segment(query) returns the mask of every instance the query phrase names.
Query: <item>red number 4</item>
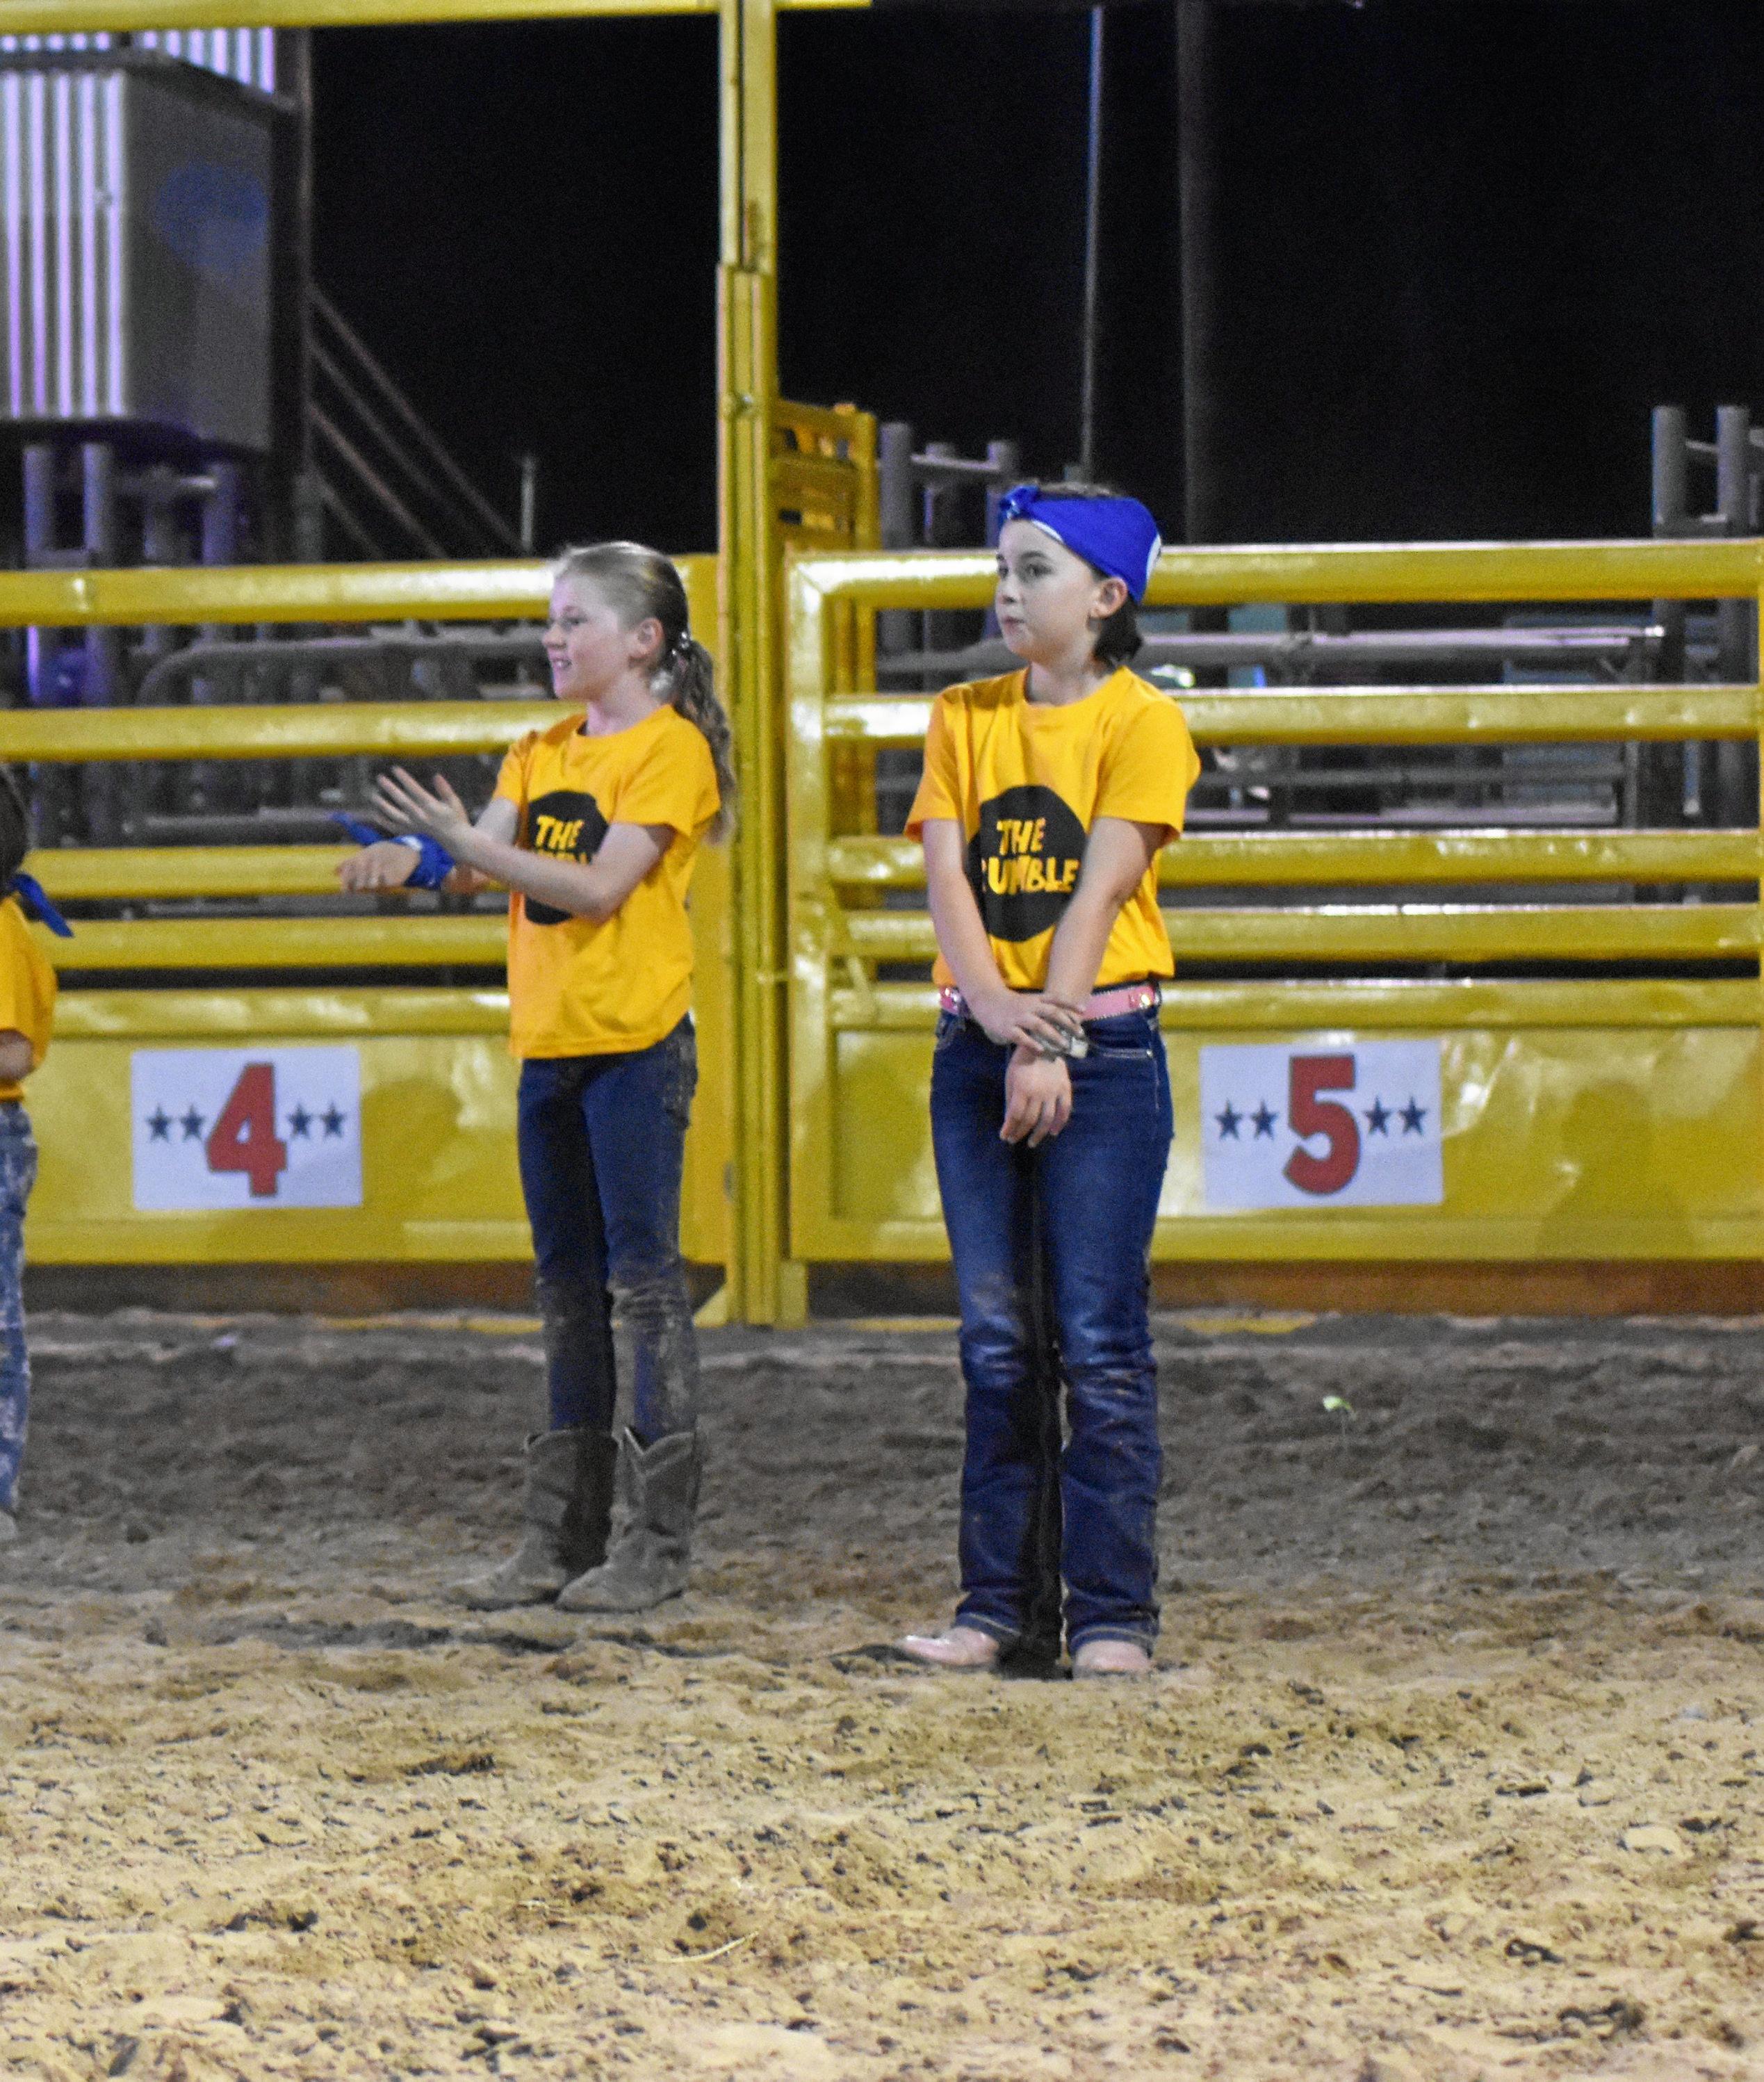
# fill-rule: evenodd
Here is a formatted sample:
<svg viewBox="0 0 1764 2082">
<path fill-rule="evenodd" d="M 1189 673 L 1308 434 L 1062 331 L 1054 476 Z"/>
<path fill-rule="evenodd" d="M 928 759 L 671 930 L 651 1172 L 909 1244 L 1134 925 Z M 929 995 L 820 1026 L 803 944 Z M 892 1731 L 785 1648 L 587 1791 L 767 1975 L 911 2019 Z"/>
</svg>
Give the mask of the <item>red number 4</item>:
<svg viewBox="0 0 1764 2082">
<path fill-rule="evenodd" d="M 1358 1170 L 1361 1147 L 1357 1121 L 1351 1110 L 1337 1102 L 1318 1098 L 1320 1092 L 1354 1089 L 1356 1079 L 1355 1058 L 1351 1055 L 1294 1056 L 1289 1064 L 1289 1119 L 1293 1130 L 1302 1140 L 1320 1133 L 1328 1144 L 1324 1155 L 1316 1155 L 1301 1146 L 1294 1151 L 1285 1168 L 1285 1176 L 1302 1191 L 1320 1196 L 1338 1192 L 1348 1184 Z"/>
<path fill-rule="evenodd" d="M 260 1062 L 245 1066 L 204 1144 L 208 1170 L 215 1173 L 245 1173 L 252 1197 L 273 1197 L 280 1174 L 288 1166 L 287 1145 L 276 1136 L 274 1065 Z"/>
</svg>

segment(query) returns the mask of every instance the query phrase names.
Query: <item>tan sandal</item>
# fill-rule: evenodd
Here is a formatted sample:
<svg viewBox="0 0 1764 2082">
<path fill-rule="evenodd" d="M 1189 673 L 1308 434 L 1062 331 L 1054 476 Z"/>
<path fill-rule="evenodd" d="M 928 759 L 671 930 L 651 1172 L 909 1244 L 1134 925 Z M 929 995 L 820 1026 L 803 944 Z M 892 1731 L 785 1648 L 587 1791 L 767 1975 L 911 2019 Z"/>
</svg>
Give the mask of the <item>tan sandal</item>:
<svg viewBox="0 0 1764 2082">
<path fill-rule="evenodd" d="M 929 1667 L 954 1670 L 982 1671 L 995 1668 L 999 1658 L 1000 1644 L 996 1638 L 981 1629 L 957 1625 L 940 1635 L 908 1635 L 896 1644 L 900 1652 L 911 1660 Z"/>
<path fill-rule="evenodd" d="M 1141 1676 L 1149 1674 L 1153 1664 L 1150 1652 L 1139 1643 L 1114 1637 L 1104 1637 L 1081 1643 L 1072 1656 L 1072 1672 L 1075 1678 Z"/>
</svg>

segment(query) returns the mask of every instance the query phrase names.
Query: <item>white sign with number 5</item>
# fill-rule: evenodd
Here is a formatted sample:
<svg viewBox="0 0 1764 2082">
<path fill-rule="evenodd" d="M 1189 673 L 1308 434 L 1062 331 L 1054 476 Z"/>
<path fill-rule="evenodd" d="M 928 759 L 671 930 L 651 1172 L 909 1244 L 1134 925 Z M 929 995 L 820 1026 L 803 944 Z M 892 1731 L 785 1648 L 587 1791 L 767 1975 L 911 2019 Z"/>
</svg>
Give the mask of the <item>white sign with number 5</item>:
<svg viewBox="0 0 1764 2082">
<path fill-rule="evenodd" d="M 1443 1200 L 1439 1043 L 1431 1039 L 1283 1045 L 1203 1046 L 1200 1052 L 1204 1199 L 1209 1211 L 1352 1206 L 1439 1205 Z"/>
<path fill-rule="evenodd" d="M 131 1056 L 133 1204 L 140 1211 L 208 1211 L 360 1206 L 362 1202 L 360 1056 L 354 1046 L 235 1049 L 136 1050 Z"/>
</svg>

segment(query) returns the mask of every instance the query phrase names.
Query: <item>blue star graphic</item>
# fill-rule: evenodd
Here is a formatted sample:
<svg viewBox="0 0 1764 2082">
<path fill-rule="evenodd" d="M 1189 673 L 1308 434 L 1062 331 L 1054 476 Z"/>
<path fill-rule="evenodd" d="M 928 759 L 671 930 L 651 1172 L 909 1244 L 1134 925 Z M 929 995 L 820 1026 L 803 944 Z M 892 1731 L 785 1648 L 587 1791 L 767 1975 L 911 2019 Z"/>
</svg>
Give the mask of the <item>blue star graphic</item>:
<svg viewBox="0 0 1764 2082">
<path fill-rule="evenodd" d="M 1373 1107 L 1364 1111 L 1370 1133 L 1382 1135 L 1387 1134 L 1387 1123 L 1391 1115 L 1391 1111 L 1383 1106 L 1381 1099 L 1375 1098 Z"/>
<path fill-rule="evenodd" d="M 333 1102 L 320 1118 L 326 1136 L 339 1138 L 343 1136 L 346 1117 Z"/>
<path fill-rule="evenodd" d="M 291 1138 L 308 1138 L 314 1119 L 301 1104 L 297 1103 L 288 1118 L 288 1132 Z"/>
<path fill-rule="evenodd" d="M 1417 1134 L 1423 1133 L 1423 1123 L 1428 1110 L 1421 1107 L 1412 1096 L 1409 1104 L 1400 1112 L 1405 1134 L 1412 1132 Z"/>
<path fill-rule="evenodd" d="M 1272 1138 L 1277 1124 L 1278 1118 L 1264 1101 L 1260 1102 L 1252 1118 L 1254 1124 L 1256 1138 L 1260 1139 L 1265 1137 Z"/>
<path fill-rule="evenodd" d="M 183 1139 L 186 1141 L 201 1139 L 204 1123 L 204 1118 L 192 1104 L 179 1121 L 183 1132 Z"/>
<path fill-rule="evenodd" d="M 1228 1100 L 1225 1109 L 1215 1116 L 1219 1126 L 1220 1139 L 1238 1139 L 1238 1129 L 1243 1117 L 1235 1111 Z"/>
<path fill-rule="evenodd" d="M 165 1112 L 162 1106 L 158 1106 L 151 1115 L 148 1116 L 146 1124 L 149 1127 L 151 1140 L 169 1142 L 172 1119 Z"/>
</svg>

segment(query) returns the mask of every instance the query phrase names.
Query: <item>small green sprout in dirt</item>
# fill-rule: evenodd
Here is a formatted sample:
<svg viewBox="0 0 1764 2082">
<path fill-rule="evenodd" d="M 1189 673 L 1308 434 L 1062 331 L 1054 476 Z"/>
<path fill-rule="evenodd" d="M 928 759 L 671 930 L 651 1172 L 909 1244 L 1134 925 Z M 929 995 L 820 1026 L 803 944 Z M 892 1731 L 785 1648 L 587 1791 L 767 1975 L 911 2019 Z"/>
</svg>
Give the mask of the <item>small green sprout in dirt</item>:
<svg viewBox="0 0 1764 2082">
<path fill-rule="evenodd" d="M 1326 1413 L 1335 1414 L 1340 1422 L 1341 1436 L 1345 1439 L 1355 1413 L 1352 1404 L 1344 1397 L 1332 1394 L 1321 1398 L 1321 1406 Z"/>
</svg>

